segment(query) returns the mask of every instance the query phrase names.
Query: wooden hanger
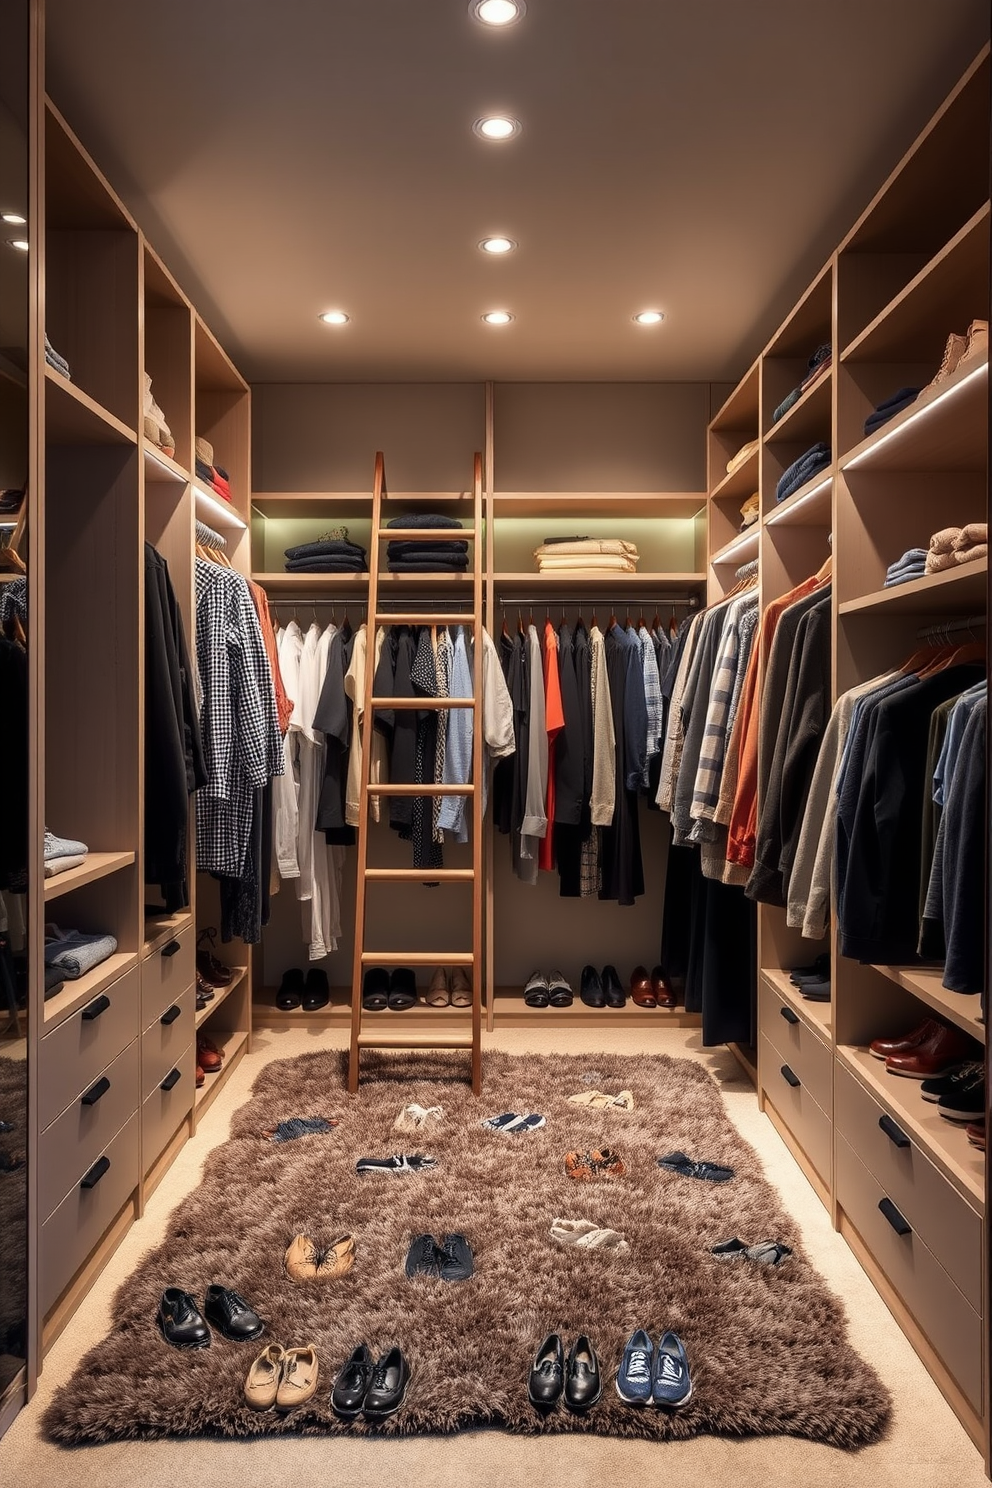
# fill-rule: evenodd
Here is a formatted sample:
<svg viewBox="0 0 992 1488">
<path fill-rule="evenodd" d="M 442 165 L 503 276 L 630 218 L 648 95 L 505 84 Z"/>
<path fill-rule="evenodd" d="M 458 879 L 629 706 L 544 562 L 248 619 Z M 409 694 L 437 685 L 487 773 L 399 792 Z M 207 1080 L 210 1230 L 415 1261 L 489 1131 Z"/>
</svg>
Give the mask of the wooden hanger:
<svg viewBox="0 0 992 1488">
<path fill-rule="evenodd" d="M 819 584 L 825 583 L 832 578 L 832 552 L 827 557 L 815 576 L 816 582 Z"/>
</svg>

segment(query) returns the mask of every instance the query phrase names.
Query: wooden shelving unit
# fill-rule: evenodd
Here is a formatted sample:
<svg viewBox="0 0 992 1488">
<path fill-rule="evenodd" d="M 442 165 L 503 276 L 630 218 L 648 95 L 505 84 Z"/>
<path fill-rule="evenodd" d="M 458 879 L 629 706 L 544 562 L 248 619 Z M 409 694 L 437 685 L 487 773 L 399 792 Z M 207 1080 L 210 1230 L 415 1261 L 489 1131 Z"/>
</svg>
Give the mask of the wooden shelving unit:
<svg viewBox="0 0 992 1488">
<path fill-rule="evenodd" d="M 83 864 L 46 879 L 44 894 L 46 903 L 85 885 L 94 882 L 133 864 L 136 857 L 135 851 L 117 852 L 90 852 Z"/>
<path fill-rule="evenodd" d="M 227 986 L 214 988 L 215 995 L 206 1006 L 195 1013 L 195 1027 L 198 1029 L 212 1017 L 233 993 L 237 990 L 248 973 L 247 966 L 233 968 L 234 974 Z"/>
<path fill-rule="evenodd" d="M 241 1030 L 213 1039 L 224 1058 L 224 1062 L 219 1072 L 207 1074 L 203 1085 L 195 1091 L 194 1108 L 196 1124 L 199 1122 L 224 1087 L 248 1048 L 249 1036 L 246 1030 Z"/>
<path fill-rule="evenodd" d="M 111 984 L 137 964 L 137 955 L 133 952 L 117 951 L 80 978 L 66 981 L 62 991 L 49 998 L 44 1005 L 44 1033 L 49 1033 L 92 1000 L 104 992 Z"/>
<path fill-rule="evenodd" d="M 920 966 L 899 967 L 878 965 L 873 968 L 908 991 L 934 1011 L 944 1020 L 954 1024 L 984 1045 L 986 1041 L 986 1026 L 981 1020 L 980 1000 L 978 994 L 968 995 L 947 991 L 942 984 L 944 969 Z"/>
<path fill-rule="evenodd" d="M 760 974 L 775 990 L 779 996 L 789 1003 L 793 1010 L 825 1039 L 829 1040 L 832 1026 L 832 1011 L 831 1004 L 805 999 L 790 980 L 788 971 L 783 968 L 771 967 L 762 967 Z"/>
<path fill-rule="evenodd" d="M 888 588 L 882 588 L 859 598 L 840 602 L 840 615 L 876 614 L 880 616 L 902 614 L 923 616 L 965 612 L 984 608 L 988 576 L 987 560 L 976 561 Z"/>
</svg>

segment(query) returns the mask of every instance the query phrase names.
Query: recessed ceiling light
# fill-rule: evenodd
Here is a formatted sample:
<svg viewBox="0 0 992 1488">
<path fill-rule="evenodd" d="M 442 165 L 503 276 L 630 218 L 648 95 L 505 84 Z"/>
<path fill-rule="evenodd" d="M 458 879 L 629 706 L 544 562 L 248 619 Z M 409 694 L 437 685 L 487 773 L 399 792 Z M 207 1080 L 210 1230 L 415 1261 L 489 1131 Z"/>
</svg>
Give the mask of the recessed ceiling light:
<svg viewBox="0 0 992 1488">
<path fill-rule="evenodd" d="M 497 310 L 486 313 L 482 317 L 483 321 L 488 324 L 496 326 L 501 326 L 510 323 L 514 318 L 512 314 L 505 310 Z"/>
<path fill-rule="evenodd" d="M 662 322 L 665 318 L 664 313 L 657 310 L 646 310 L 637 313 L 633 317 L 634 322 L 641 325 L 654 325 Z"/>
<path fill-rule="evenodd" d="M 26 217 L 14 212 L 5 212 L 0 215 L 0 220 L 8 224 L 15 225 L 25 225 L 27 221 Z"/>
<path fill-rule="evenodd" d="M 324 323 L 329 325 L 340 326 L 349 323 L 350 319 L 349 315 L 342 311 L 336 310 L 320 313 L 319 319 Z"/>
<path fill-rule="evenodd" d="M 8 246 L 23 252 L 29 252 L 29 242 L 24 239 L 8 239 L 6 241 Z"/>
<path fill-rule="evenodd" d="M 475 132 L 481 137 L 490 141 L 505 141 L 519 134 L 521 127 L 519 121 L 505 116 L 493 116 L 478 119 L 473 126 Z"/>
<path fill-rule="evenodd" d="M 484 252 L 494 255 L 502 255 L 512 252 L 517 246 L 516 241 L 499 235 L 482 239 L 479 246 Z"/>
<path fill-rule="evenodd" d="M 526 10 L 525 0 L 471 0 L 470 10 L 476 18 L 485 24 L 498 27 L 509 25 L 522 17 Z"/>
</svg>

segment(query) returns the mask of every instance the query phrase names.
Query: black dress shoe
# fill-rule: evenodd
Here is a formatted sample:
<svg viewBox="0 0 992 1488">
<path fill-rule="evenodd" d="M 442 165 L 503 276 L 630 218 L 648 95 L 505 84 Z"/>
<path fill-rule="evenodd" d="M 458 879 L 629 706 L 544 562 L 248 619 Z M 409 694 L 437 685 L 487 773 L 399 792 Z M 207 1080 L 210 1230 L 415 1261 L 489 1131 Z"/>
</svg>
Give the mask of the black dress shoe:
<svg viewBox="0 0 992 1488">
<path fill-rule="evenodd" d="M 303 971 L 299 968 L 291 968 L 284 973 L 276 1000 L 277 1009 L 288 1011 L 296 1009 L 300 1007 L 305 984 Z"/>
<path fill-rule="evenodd" d="M 388 1006 L 391 1010 L 402 1011 L 414 1006 L 417 1002 L 416 979 L 414 971 L 408 968 L 399 967 L 394 969 L 389 978 Z"/>
<path fill-rule="evenodd" d="M 363 1008 L 368 1011 L 374 1011 L 385 1010 L 389 1004 L 388 998 L 390 981 L 389 972 L 383 967 L 374 967 L 366 971 L 363 982 L 362 1000 Z"/>
<path fill-rule="evenodd" d="M 599 1008 L 606 1006 L 606 998 L 601 979 L 595 967 L 591 965 L 587 965 L 582 969 L 580 987 L 580 998 L 587 1006 Z"/>
<path fill-rule="evenodd" d="M 532 1404 L 539 1409 L 552 1409 L 562 1394 L 564 1382 L 564 1356 L 561 1336 L 553 1332 L 546 1338 L 535 1355 L 531 1368 L 528 1385 L 528 1395 Z"/>
<path fill-rule="evenodd" d="M 399 1347 L 395 1346 L 379 1358 L 373 1371 L 371 1384 L 364 1401 L 363 1413 L 366 1419 L 379 1420 L 396 1412 L 402 1405 L 411 1372 L 408 1362 Z"/>
<path fill-rule="evenodd" d="M 438 1247 L 430 1234 L 421 1234 L 414 1238 L 409 1248 L 405 1264 L 405 1274 L 410 1281 L 418 1274 L 438 1279 L 442 1257 Z"/>
<path fill-rule="evenodd" d="M 374 1360 L 368 1347 L 363 1343 L 358 1346 L 339 1372 L 331 1393 L 331 1405 L 337 1414 L 345 1418 L 355 1417 L 360 1413 L 371 1383 L 374 1370 Z"/>
<path fill-rule="evenodd" d="M 229 1341 L 244 1342 L 254 1340 L 264 1332 L 264 1323 L 237 1292 L 213 1283 L 206 1289 L 204 1307 L 205 1318 Z"/>
<path fill-rule="evenodd" d="M 447 1282 L 457 1282 L 469 1279 L 474 1273 L 474 1259 L 472 1249 L 465 1235 L 458 1233 L 444 1236 L 438 1249 L 438 1265 L 441 1279 Z"/>
<path fill-rule="evenodd" d="M 602 1393 L 602 1381 L 598 1357 L 587 1335 L 580 1335 L 569 1353 L 564 1383 L 564 1402 L 567 1408 L 578 1413 L 584 1412 L 597 1403 Z"/>
<path fill-rule="evenodd" d="M 616 969 L 613 965 L 607 965 L 603 967 L 602 982 L 606 1005 L 612 1008 L 616 1008 L 626 1006 L 627 994 L 618 976 Z"/>
<path fill-rule="evenodd" d="M 166 1342 L 178 1348 L 196 1350 L 209 1347 L 211 1340 L 210 1331 L 193 1298 L 190 1294 L 176 1287 L 169 1287 L 163 1292 L 158 1311 L 158 1324 Z"/>
<path fill-rule="evenodd" d="M 302 996 L 302 1007 L 304 1011 L 312 1012 L 320 1009 L 328 1005 L 330 1000 L 328 981 L 326 973 L 321 968 L 310 968 L 306 976 L 305 989 Z"/>
</svg>

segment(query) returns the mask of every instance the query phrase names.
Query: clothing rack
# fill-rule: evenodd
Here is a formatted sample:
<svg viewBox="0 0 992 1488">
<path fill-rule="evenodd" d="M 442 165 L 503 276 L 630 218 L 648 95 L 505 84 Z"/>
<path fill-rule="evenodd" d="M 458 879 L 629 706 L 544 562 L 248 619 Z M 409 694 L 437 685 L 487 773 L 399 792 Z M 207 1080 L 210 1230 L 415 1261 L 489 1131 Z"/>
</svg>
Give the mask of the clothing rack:
<svg viewBox="0 0 992 1488">
<path fill-rule="evenodd" d="M 969 632 L 976 641 L 983 638 L 987 622 L 986 614 L 969 617 L 953 618 L 939 624 L 926 627 L 917 631 L 917 640 L 936 643 L 958 633 Z"/>
</svg>

